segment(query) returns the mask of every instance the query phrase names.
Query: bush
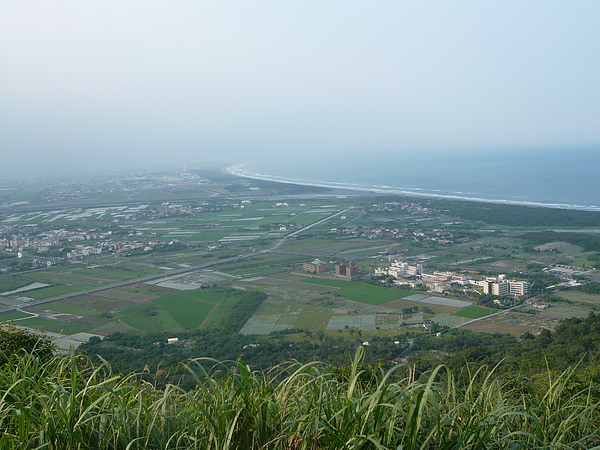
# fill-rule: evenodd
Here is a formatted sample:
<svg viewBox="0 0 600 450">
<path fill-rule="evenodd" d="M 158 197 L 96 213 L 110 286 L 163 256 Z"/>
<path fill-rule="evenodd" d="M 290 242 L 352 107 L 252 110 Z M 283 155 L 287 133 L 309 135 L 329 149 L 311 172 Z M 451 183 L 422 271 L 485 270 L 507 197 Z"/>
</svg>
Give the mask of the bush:
<svg viewBox="0 0 600 450">
<path fill-rule="evenodd" d="M 13 357 L 22 355 L 24 353 L 29 353 L 37 356 L 46 359 L 52 356 L 55 349 L 54 345 L 49 337 L 41 334 L 34 333 L 26 329 L 18 327 L 11 323 L 0 324 L 0 364 L 4 364 Z"/>
</svg>

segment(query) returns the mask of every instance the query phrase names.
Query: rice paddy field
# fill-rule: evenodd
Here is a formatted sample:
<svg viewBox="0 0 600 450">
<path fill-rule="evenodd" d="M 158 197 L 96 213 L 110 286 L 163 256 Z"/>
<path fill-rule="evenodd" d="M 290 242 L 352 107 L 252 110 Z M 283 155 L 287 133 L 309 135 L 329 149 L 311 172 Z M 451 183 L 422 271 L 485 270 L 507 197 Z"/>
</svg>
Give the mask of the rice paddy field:
<svg viewBox="0 0 600 450">
<path fill-rule="evenodd" d="M 155 294 L 112 289 L 27 308 L 25 313 L 14 311 L 0 314 L 0 320 L 15 320 L 18 325 L 69 335 L 83 331 L 104 336 L 117 327 L 122 331 L 130 331 L 138 334 L 199 328 L 211 313 L 220 306 L 221 296 L 201 290 L 176 291 L 163 289 L 162 294 Z"/>
</svg>

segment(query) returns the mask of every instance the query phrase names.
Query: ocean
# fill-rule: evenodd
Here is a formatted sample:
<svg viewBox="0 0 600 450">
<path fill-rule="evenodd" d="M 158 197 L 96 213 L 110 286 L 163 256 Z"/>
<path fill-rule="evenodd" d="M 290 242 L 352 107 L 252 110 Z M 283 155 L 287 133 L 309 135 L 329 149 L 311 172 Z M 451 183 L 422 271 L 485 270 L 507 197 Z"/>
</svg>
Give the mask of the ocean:
<svg viewBox="0 0 600 450">
<path fill-rule="evenodd" d="M 600 149 L 565 149 L 552 150 L 464 152 L 425 152 L 377 153 L 354 155 L 325 155 L 317 157 L 248 162 L 229 167 L 231 173 L 260 179 L 292 182 L 320 186 L 369 191 L 379 194 L 395 194 L 513 204 L 600 211 Z"/>
</svg>

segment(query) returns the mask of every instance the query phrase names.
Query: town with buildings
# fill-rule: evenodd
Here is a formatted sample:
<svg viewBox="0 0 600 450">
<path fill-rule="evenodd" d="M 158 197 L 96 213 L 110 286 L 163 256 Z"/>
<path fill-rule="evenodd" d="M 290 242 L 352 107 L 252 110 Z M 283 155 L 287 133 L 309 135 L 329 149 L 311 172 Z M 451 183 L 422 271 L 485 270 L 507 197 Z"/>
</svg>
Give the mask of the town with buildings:
<svg viewBox="0 0 600 450">
<path fill-rule="evenodd" d="M 507 279 L 505 274 L 494 277 L 485 276 L 481 279 L 475 279 L 471 276 L 448 271 L 425 271 L 422 264 L 395 260 L 388 268 L 375 268 L 375 275 L 380 276 L 385 275 L 394 277 L 394 283 L 400 285 L 407 285 L 413 288 L 424 287 L 433 292 L 444 293 L 457 289 L 462 289 L 476 287 L 480 288 L 482 294 L 490 294 L 498 296 L 511 296 L 519 298 L 526 296 L 528 292 L 529 284 L 525 281 Z"/>
<path fill-rule="evenodd" d="M 529 285 L 528 281 L 509 279 L 503 274 L 494 277 L 486 276 L 476 278 L 472 276 L 449 271 L 428 271 L 423 269 L 423 264 L 396 260 L 388 267 L 379 267 L 374 270 L 374 275 L 378 277 L 384 276 L 393 278 L 393 284 L 419 289 L 423 288 L 428 291 L 445 294 L 454 291 L 467 289 L 482 294 L 489 294 L 500 297 L 511 297 L 518 299 L 526 297 L 529 292 Z M 360 274 L 357 265 L 353 262 L 337 264 L 316 259 L 310 262 L 303 262 L 303 269 L 308 272 L 316 274 L 334 274 L 338 277 L 347 278 L 352 278 Z M 494 302 L 499 306 L 506 307 L 515 305 L 510 300 L 504 299 Z"/>
</svg>

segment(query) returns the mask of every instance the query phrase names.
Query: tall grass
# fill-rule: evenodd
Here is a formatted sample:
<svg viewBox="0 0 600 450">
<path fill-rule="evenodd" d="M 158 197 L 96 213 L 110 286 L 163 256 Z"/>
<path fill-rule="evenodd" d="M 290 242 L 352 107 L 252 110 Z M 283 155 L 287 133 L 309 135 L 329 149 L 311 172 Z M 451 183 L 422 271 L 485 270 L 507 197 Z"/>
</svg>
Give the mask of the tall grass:
<svg viewBox="0 0 600 450">
<path fill-rule="evenodd" d="M 600 445 L 600 407 L 589 386 L 580 386 L 573 382 L 573 369 L 557 375 L 548 372 L 543 389 L 537 392 L 527 380 L 500 380 L 492 370 L 481 369 L 469 374 L 471 383 L 458 385 L 455 377 L 441 366 L 423 379 L 416 379 L 415 372 L 400 378 L 397 368 L 370 378 L 360 372 L 361 353 L 357 352 L 346 378 L 331 372 L 318 363 L 281 365 L 268 372 L 258 372 L 240 363 L 220 363 L 203 359 L 190 361 L 178 368 L 197 383 L 195 389 L 187 390 L 171 384 L 159 389 L 135 375 L 123 376 L 112 373 L 108 364 L 93 365 L 80 356 L 56 357 L 45 362 L 33 356 L 12 359 L 0 369 L 0 449 L 295 449 L 540 448 L 590 448 Z"/>
</svg>

